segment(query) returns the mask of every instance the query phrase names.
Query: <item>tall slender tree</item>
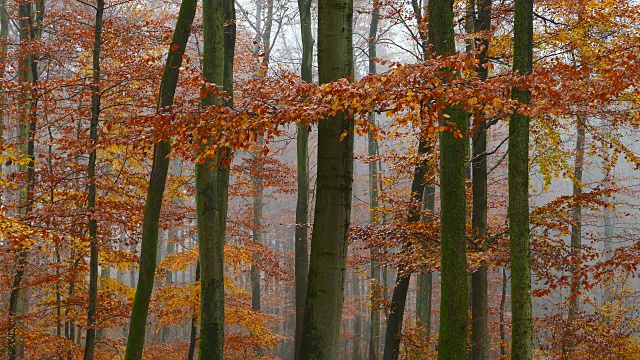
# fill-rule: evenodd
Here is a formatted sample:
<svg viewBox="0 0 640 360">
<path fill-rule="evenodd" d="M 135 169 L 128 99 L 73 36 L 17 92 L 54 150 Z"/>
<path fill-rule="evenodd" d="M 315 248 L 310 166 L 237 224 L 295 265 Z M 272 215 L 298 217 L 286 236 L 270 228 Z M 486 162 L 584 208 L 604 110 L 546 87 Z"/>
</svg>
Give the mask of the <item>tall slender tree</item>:
<svg viewBox="0 0 640 360">
<path fill-rule="evenodd" d="M 426 330 L 426 336 L 429 337 L 431 329 L 433 286 L 433 272 L 428 269 L 424 268 L 422 273 L 417 274 L 417 280 L 418 288 L 416 296 L 416 321 L 418 325 Z M 422 1 L 412 0 L 412 7 L 419 33 L 418 39 L 416 39 L 418 47 L 422 52 L 422 57 L 425 61 L 429 59 L 430 55 L 428 49 L 428 34 L 425 27 L 423 12 L 424 10 Z M 430 211 L 432 215 L 435 210 L 435 187 L 430 181 L 424 185 L 425 187 L 423 197 L 423 208 Z"/>
<path fill-rule="evenodd" d="M 467 114 L 456 104 L 448 104 L 442 114 L 442 124 L 460 132 L 464 136 L 456 136 L 455 131 L 444 131 L 440 133 L 440 188 L 441 210 L 441 289 L 439 351 L 438 355 L 439 359 L 464 359 L 467 355 L 467 330 L 468 290 L 466 264 L 466 222 L 465 167 L 468 142 L 466 137 L 467 129 Z M 453 26 L 453 0 L 431 0 L 429 4 L 429 42 L 434 56 L 446 56 L 456 53 Z"/>
<path fill-rule="evenodd" d="M 577 124 L 577 134 L 575 152 L 573 191 L 574 203 L 571 210 L 572 221 L 570 243 L 571 255 L 577 259 L 580 255 L 582 244 L 582 206 L 580 200 L 582 193 L 582 188 L 584 161 L 584 155 L 586 135 L 585 120 L 578 116 L 576 120 Z M 580 280 L 577 274 L 580 266 L 580 261 L 572 262 L 572 279 L 569 306 L 569 318 L 573 319 L 578 311 L 580 302 Z"/>
<path fill-rule="evenodd" d="M 300 356 L 302 338 L 304 311 L 308 276 L 309 260 L 308 242 L 309 200 L 309 165 L 308 146 L 310 126 L 303 124 L 298 124 L 296 142 L 297 150 L 297 189 L 295 241 L 294 247 L 295 259 L 295 267 L 294 271 L 295 279 L 296 318 L 294 343 L 295 349 L 294 359 L 298 360 Z M 313 82 L 313 41 L 311 11 L 311 0 L 298 0 L 298 7 L 300 18 L 302 45 L 301 78 L 308 83 Z"/>
<path fill-rule="evenodd" d="M 23 87 L 20 98 L 21 113 L 18 133 L 21 150 L 27 156 L 28 162 L 19 164 L 18 168 L 21 173 L 26 173 L 26 184 L 20 188 L 18 204 L 18 211 L 21 216 L 28 214 L 33 207 L 35 184 L 35 139 L 37 122 L 36 113 L 36 102 L 33 95 L 34 85 L 38 79 L 38 72 L 36 59 L 29 47 L 31 42 L 36 39 L 39 16 L 33 12 L 33 2 L 28 1 L 18 3 L 19 29 L 19 37 L 20 41 L 18 67 L 18 78 Z M 8 354 L 11 360 L 24 357 L 24 345 L 19 335 L 19 328 L 22 323 L 19 318 L 28 312 L 28 293 L 23 283 L 26 271 L 28 252 L 28 248 L 21 245 L 16 250 L 16 262 L 15 271 L 10 292 L 9 305 Z M 39 7 L 40 12 L 44 11 L 43 7 Z"/>
<path fill-rule="evenodd" d="M 380 342 L 380 306 L 378 305 L 382 296 L 382 290 L 380 280 L 380 269 L 377 258 L 378 252 L 372 246 L 370 255 L 371 255 L 370 267 L 371 289 L 370 323 L 369 340 L 369 349 L 368 356 L 369 360 L 377 360 L 379 356 Z M 377 74 L 377 68 L 376 63 L 377 51 L 378 29 L 380 15 L 379 0 L 373 0 L 371 18 L 369 29 L 368 46 L 368 61 L 369 73 L 373 75 Z M 378 206 L 378 163 L 371 159 L 368 165 L 369 169 L 369 187 L 370 193 L 369 200 L 370 224 L 374 225 L 378 222 L 374 211 Z M 370 130 L 367 137 L 368 149 L 368 156 L 373 157 L 378 154 L 378 143 L 373 134 Z M 376 121 L 375 113 L 372 112 L 369 116 L 368 120 L 375 127 Z"/>
<path fill-rule="evenodd" d="M 487 205 L 487 123 L 478 118 L 475 127 L 475 131 L 472 137 L 472 229 L 475 242 L 480 244 L 480 250 L 486 252 L 488 248 Z M 489 358 L 488 303 L 488 287 L 487 272 L 488 268 L 485 262 L 482 262 L 479 267 L 471 276 L 472 309 L 471 358 L 475 360 L 483 360 Z M 492 0 L 477 0 L 474 11 L 477 17 L 474 22 L 475 48 L 478 60 L 477 74 L 482 79 L 486 79 L 488 75 L 488 61 L 489 33 L 491 29 Z"/>
<path fill-rule="evenodd" d="M 9 22 L 9 18 L 6 6 L 6 0 L 0 0 L 0 40 L 1 44 L 0 63 L 0 79 L 4 79 L 6 70 L 8 45 Z M 6 95 L 2 94 L 0 98 L 0 154 L 3 154 L 4 150 L 4 119 L 6 103 Z M 0 179 L 3 179 L 4 174 L 3 169 L 3 162 L 0 162 Z M 0 200 L 3 194 L 2 191 L 0 191 Z"/>
<path fill-rule="evenodd" d="M 159 221 L 169 164 L 169 155 L 171 148 L 171 140 L 167 139 L 154 145 L 154 151 L 152 167 L 147 193 L 143 218 L 140 260 L 139 278 L 133 302 L 125 359 L 130 360 L 140 360 L 143 352 L 147 318 L 148 312 L 155 276 Z M 173 103 L 183 57 L 190 33 L 197 6 L 197 0 L 182 0 L 169 52 L 166 61 L 158 96 L 158 103 L 157 107 L 160 112 L 166 112 Z"/>
<path fill-rule="evenodd" d="M 385 341 L 383 357 L 384 360 L 393 360 L 398 358 L 400 347 L 400 332 L 401 334 L 407 295 L 409 290 L 411 273 L 404 274 L 399 270 L 395 284 L 391 301 L 391 311 L 387 319 L 387 327 L 385 335 Z M 415 167 L 411 188 L 411 203 L 414 205 L 421 202 L 423 198 L 425 189 L 424 180 L 427 170 L 427 162 L 425 158 Z M 415 223 L 421 220 L 420 209 L 413 206 L 410 210 L 408 220 L 409 223 Z M 431 151 L 427 140 L 420 140 L 418 148 L 418 154 L 423 157 Z"/>
<path fill-rule="evenodd" d="M 333 360 L 338 358 L 341 315 L 344 296 L 344 288 L 351 209 L 353 174 L 353 120 L 344 112 L 319 121 L 318 130 L 317 190 L 308 282 L 304 315 L 304 327 L 300 359 L 316 359 Z M 337 79 L 353 77 L 352 23 L 353 17 L 353 0 L 325 0 L 318 3 L 318 60 L 319 82 L 323 84 Z"/>
<path fill-rule="evenodd" d="M 228 204 L 229 167 L 231 153 L 229 148 L 220 148 L 214 158 L 207 158 L 196 165 L 196 214 L 201 276 L 201 291 L 199 359 L 222 359 L 224 351 L 224 282 L 223 263 L 226 223 Z M 224 99 L 206 90 L 202 102 L 202 106 L 222 105 L 233 106 L 233 67 L 236 29 L 235 20 L 235 5 L 233 0 L 203 0 L 203 19 L 204 39 L 203 74 L 205 81 L 224 90 Z M 215 121 L 223 121 L 220 117 Z"/>
<path fill-rule="evenodd" d="M 530 248 L 529 225 L 529 205 L 528 196 L 529 176 L 528 172 L 529 164 L 529 117 L 516 111 L 510 118 L 508 147 L 509 156 L 508 175 L 509 197 L 509 224 L 511 267 L 512 334 L 512 360 L 527 360 L 532 358 L 532 329 Z M 513 70 L 521 75 L 526 75 L 532 72 L 533 60 L 533 0 L 515 0 L 514 25 L 514 53 Z M 512 88 L 512 98 L 527 105 L 530 101 L 530 91 L 525 89 Z"/>
<path fill-rule="evenodd" d="M 90 254 L 89 302 L 87 316 L 87 327 L 84 356 L 84 360 L 89 360 L 93 359 L 96 336 L 98 291 L 98 266 L 99 244 L 97 236 L 97 220 L 95 216 L 96 199 L 97 195 L 96 189 L 95 178 L 97 151 L 95 147 L 95 143 L 98 138 L 98 129 L 100 117 L 101 86 L 100 85 L 101 76 L 100 69 L 100 58 L 102 39 L 102 28 L 104 8 L 105 6 L 104 0 L 97 0 L 95 8 L 96 12 L 94 32 L 94 38 L 92 71 L 92 96 L 90 130 L 90 140 L 92 143 L 92 149 L 89 156 L 87 175 L 88 179 L 88 196 L 87 205 L 90 216 L 88 226 L 89 230 Z"/>
</svg>

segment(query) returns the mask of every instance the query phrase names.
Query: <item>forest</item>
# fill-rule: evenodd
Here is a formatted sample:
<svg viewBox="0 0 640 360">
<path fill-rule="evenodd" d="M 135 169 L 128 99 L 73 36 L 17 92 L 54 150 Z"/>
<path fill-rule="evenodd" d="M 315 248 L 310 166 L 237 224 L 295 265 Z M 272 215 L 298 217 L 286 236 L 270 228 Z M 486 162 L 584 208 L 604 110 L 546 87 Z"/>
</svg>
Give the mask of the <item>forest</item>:
<svg viewBox="0 0 640 360">
<path fill-rule="evenodd" d="M 0 359 L 86 360 L 95 359 L 252 359 L 337 360 L 640 359 L 640 0 L 4 0 L 0 2 Z"/>
</svg>

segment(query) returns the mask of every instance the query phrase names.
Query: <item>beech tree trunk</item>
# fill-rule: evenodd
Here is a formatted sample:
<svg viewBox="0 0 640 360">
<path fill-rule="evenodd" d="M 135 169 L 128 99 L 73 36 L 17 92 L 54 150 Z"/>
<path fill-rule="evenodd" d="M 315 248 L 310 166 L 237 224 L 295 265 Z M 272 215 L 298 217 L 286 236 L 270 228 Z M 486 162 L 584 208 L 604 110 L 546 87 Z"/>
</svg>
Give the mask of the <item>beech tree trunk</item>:
<svg viewBox="0 0 640 360">
<path fill-rule="evenodd" d="M 9 28 L 9 18 L 6 6 L 6 0 L 0 0 L 0 33 L 1 49 L 2 53 L 0 55 L 0 79 L 4 79 L 6 71 L 8 44 L 7 44 Z M 4 155 L 4 119 L 6 103 L 6 95 L 2 94 L 0 96 L 0 155 Z M 4 175 L 3 168 L 4 162 L 0 162 L 0 180 L 4 180 Z M 0 201 L 3 201 L 3 193 L 0 189 Z"/>
<path fill-rule="evenodd" d="M 380 340 L 380 308 L 379 304 L 382 298 L 380 271 L 377 259 L 378 252 L 373 247 L 370 253 L 371 257 L 370 266 L 371 288 L 371 296 L 369 342 L 369 347 L 368 356 L 369 360 L 376 360 L 379 358 Z M 373 6 L 369 30 L 368 46 L 369 74 L 377 74 L 377 69 L 375 60 L 377 56 L 377 37 L 380 12 L 378 0 L 373 0 Z M 378 174 L 377 161 L 370 160 L 369 165 L 369 183 L 370 195 L 369 200 L 370 222 L 372 226 L 377 224 L 376 215 L 373 211 L 378 207 Z M 368 134 L 368 155 L 371 157 L 378 155 L 378 143 L 370 131 Z M 374 127 L 376 124 L 375 113 L 370 113 L 368 120 Z"/>
<path fill-rule="evenodd" d="M 440 180 L 441 218 L 441 292 L 439 349 L 438 356 L 439 360 L 450 359 L 464 359 L 467 355 L 467 345 L 468 277 L 466 269 L 466 205 L 465 182 L 465 166 L 468 141 L 465 135 L 467 131 L 467 114 L 461 110 L 459 105 L 448 105 L 443 112 L 442 124 L 450 126 L 464 135 L 456 139 L 452 131 L 440 132 Z M 434 56 L 454 55 L 455 51 L 453 24 L 453 0 L 431 0 L 429 4 L 429 40 Z"/>
<path fill-rule="evenodd" d="M 423 273 L 418 274 L 417 280 L 418 284 L 418 290 L 416 296 L 416 321 L 417 325 L 422 327 L 426 330 L 425 335 L 430 338 L 432 315 L 431 316 L 432 309 L 433 285 L 433 272 L 426 268 Z M 435 186 L 428 182 L 425 186 L 423 198 L 423 208 L 429 210 L 430 215 L 435 212 Z"/>
<path fill-rule="evenodd" d="M 383 358 L 385 360 L 393 360 L 398 359 L 400 346 L 400 333 L 401 335 L 406 300 L 409 288 L 411 273 L 403 274 L 398 271 L 391 301 L 391 310 L 387 319 L 387 327 L 385 335 L 385 340 Z M 427 162 L 424 161 L 415 167 L 411 190 L 411 204 L 419 203 L 423 198 L 425 188 L 424 183 L 424 179 L 427 169 Z M 419 222 L 421 217 L 419 209 L 413 208 L 409 211 L 408 223 L 414 223 Z M 426 139 L 419 141 L 418 154 L 423 156 L 431 151 Z"/>
<path fill-rule="evenodd" d="M 125 356 L 125 360 L 140 360 L 143 352 L 148 312 L 155 276 L 159 222 L 169 163 L 170 139 L 157 143 L 154 147 L 154 154 L 143 218 L 140 261 L 139 277 L 133 302 L 130 325 Z M 184 54 L 197 6 L 197 0 L 183 0 L 181 4 L 179 14 L 165 66 L 158 96 L 158 110 L 163 111 L 172 105 Z"/>
<path fill-rule="evenodd" d="M 579 258 L 582 244 L 581 238 L 582 218 L 582 207 L 580 201 L 582 193 L 583 168 L 584 162 L 585 136 L 586 128 L 585 130 L 584 119 L 577 117 L 577 133 L 575 161 L 574 168 L 574 174 L 573 191 L 574 203 L 572 207 L 571 248 L 571 255 L 575 258 Z M 580 262 L 572 262 L 572 277 L 569 304 L 569 319 L 573 319 L 575 315 L 579 310 L 580 279 L 577 274 L 580 268 Z"/>
<path fill-rule="evenodd" d="M 511 266 L 512 335 L 512 360 L 527 360 L 532 358 L 532 329 L 530 248 L 529 229 L 529 209 L 528 194 L 529 176 L 528 172 L 529 130 L 529 118 L 515 111 L 510 120 L 508 145 L 509 157 L 508 173 L 509 195 L 509 223 Z M 514 59 L 513 70 L 523 76 L 532 72 L 533 43 L 533 0 L 516 0 L 514 18 Z M 530 91 L 512 88 L 512 98 L 524 104 L 528 104 L 530 100 Z"/>
<path fill-rule="evenodd" d="M 295 268 L 294 272 L 295 278 L 296 320 L 294 341 L 295 345 L 294 360 L 300 359 L 305 301 L 309 263 L 308 254 L 309 179 L 308 139 L 311 126 L 304 124 L 299 124 L 297 128 L 297 191 L 295 241 Z M 311 0 L 298 0 L 298 6 L 302 39 L 302 51 L 301 74 L 302 80 L 309 83 L 313 82 L 313 42 L 311 22 Z"/>
<path fill-rule="evenodd" d="M 487 123 L 480 118 L 472 139 L 472 230 L 476 243 L 480 243 L 481 251 L 486 252 L 488 248 L 487 207 L 487 196 L 488 192 L 487 185 Z M 472 311 L 471 360 L 483 360 L 489 358 L 488 304 L 488 282 L 487 275 L 488 267 L 484 261 L 471 277 L 472 289 Z M 474 22 L 475 26 L 474 33 L 491 31 L 492 0 L 477 0 L 474 12 L 478 14 Z M 489 41 L 487 33 L 474 40 L 479 64 L 477 70 L 478 76 L 485 81 L 488 76 L 488 55 Z"/>
<path fill-rule="evenodd" d="M 97 237 L 97 221 L 95 216 L 96 198 L 95 172 L 97 152 L 95 146 L 98 136 L 98 131 L 100 112 L 101 89 L 100 82 L 101 78 L 100 69 L 100 61 L 102 29 L 103 14 L 105 5 L 103 0 L 97 0 L 96 7 L 95 27 L 93 53 L 92 96 L 90 131 L 90 140 L 93 147 L 89 156 L 88 169 L 87 173 L 88 177 L 88 198 L 87 205 L 89 217 L 90 262 L 89 299 L 87 317 L 87 327 L 84 356 L 84 360 L 89 360 L 93 359 L 97 327 L 97 318 L 98 272 L 98 259 L 99 245 Z"/>
<path fill-rule="evenodd" d="M 33 194 L 35 186 L 35 139 L 36 125 L 35 106 L 31 86 L 37 82 L 38 71 L 36 62 L 28 47 L 30 41 L 36 40 L 36 25 L 34 25 L 34 16 L 31 2 L 25 1 L 18 4 L 20 47 L 19 45 L 18 76 L 19 80 L 25 87 L 21 94 L 19 101 L 24 112 L 20 119 L 19 128 L 19 139 L 22 152 L 26 154 L 29 161 L 25 164 L 21 163 L 18 167 L 19 172 L 26 173 L 27 183 L 20 188 L 18 204 L 18 211 L 20 216 L 24 216 L 30 212 L 33 206 Z M 22 282 L 25 276 L 29 248 L 20 246 L 16 250 L 16 259 L 15 272 L 10 292 L 9 307 L 9 327 L 7 337 L 7 348 L 10 360 L 24 358 L 24 345 L 18 332 L 22 324 L 20 317 L 28 312 L 28 293 Z"/>
<path fill-rule="evenodd" d="M 198 319 L 197 314 L 195 311 L 191 319 L 189 344 L 187 360 L 193 360 L 194 358 L 196 345 L 197 335 L 197 329 Z M 200 280 L 200 263 L 198 262 L 196 266 L 195 279 L 196 282 Z"/>
<path fill-rule="evenodd" d="M 308 282 L 304 315 L 304 328 L 301 347 L 301 359 L 314 359 L 331 360 L 338 359 L 339 349 L 339 337 L 342 307 L 344 298 L 344 288 L 352 196 L 353 170 L 353 119 L 346 118 L 346 114 L 342 113 L 319 121 L 317 176 L 317 190 Z M 324 84 L 337 79 L 353 77 L 352 23 L 353 13 L 353 0 L 324 0 L 318 3 L 318 57 L 319 83 Z"/>
<path fill-rule="evenodd" d="M 352 360 L 363 360 L 362 345 L 362 318 L 360 314 L 361 308 L 361 292 L 359 274 L 355 271 L 353 271 L 352 286 L 352 295 L 354 299 L 356 306 L 356 311 L 353 328 L 354 334 L 354 338 L 352 342 L 353 352 Z"/>
<path fill-rule="evenodd" d="M 426 336 L 430 337 L 431 323 L 432 300 L 433 294 L 433 274 L 430 270 L 425 268 L 422 273 L 417 274 L 417 282 L 418 288 L 416 296 L 416 322 L 418 326 L 423 327 L 426 331 Z M 429 59 L 430 55 L 428 51 L 428 34 L 424 28 L 424 20 L 422 3 L 416 0 L 412 0 L 412 7 L 417 26 L 420 28 L 419 37 L 416 41 L 422 52 L 422 57 L 425 61 Z M 429 210 L 432 214 L 435 210 L 435 187 L 431 183 L 426 183 L 424 193 L 424 208 Z"/>
<path fill-rule="evenodd" d="M 224 351 L 224 284 L 223 263 L 226 223 L 228 204 L 228 195 L 230 150 L 222 147 L 214 158 L 204 159 L 203 164 L 196 164 L 196 214 L 201 276 L 201 294 L 199 359 L 222 359 Z M 203 76 L 207 83 L 221 86 L 225 93 L 224 105 L 233 106 L 233 64 L 235 45 L 235 6 L 233 0 L 203 0 L 204 51 L 203 62 Z M 208 92 L 202 100 L 203 107 L 223 103 L 222 99 Z"/>
</svg>

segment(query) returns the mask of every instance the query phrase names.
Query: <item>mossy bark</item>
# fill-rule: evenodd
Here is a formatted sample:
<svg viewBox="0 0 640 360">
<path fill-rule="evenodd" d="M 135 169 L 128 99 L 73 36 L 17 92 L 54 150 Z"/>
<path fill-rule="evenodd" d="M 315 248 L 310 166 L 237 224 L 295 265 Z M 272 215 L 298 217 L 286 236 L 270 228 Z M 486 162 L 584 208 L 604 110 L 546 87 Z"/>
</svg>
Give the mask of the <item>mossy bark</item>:
<svg viewBox="0 0 640 360">
<path fill-rule="evenodd" d="M 205 158 L 201 164 L 196 164 L 196 214 L 201 276 L 200 339 L 198 355 L 198 359 L 222 359 L 224 352 L 224 250 L 228 197 L 230 150 L 222 147 L 214 158 Z M 233 0 L 204 0 L 203 7 L 204 52 L 203 57 L 203 75 L 206 82 L 221 86 L 225 93 L 225 99 L 208 94 L 202 99 L 202 107 L 223 104 L 233 106 L 233 63 L 235 47 L 235 6 Z"/>
<path fill-rule="evenodd" d="M 308 281 L 304 315 L 303 334 L 300 359 L 336 360 L 339 354 L 339 339 L 342 308 L 344 297 L 344 287 L 351 209 L 353 174 L 353 120 L 343 113 L 321 120 L 318 126 L 317 190 Z M 353 77 L 352 23 L 353 13 L 353 0 L 325 0 L 318 3 L 318 57 L 319 83 L 324 84 L 337 79 Z"/>
<path fill-rule="evenodd" d="M 509 197 L 509 223 L 511 266 L 512 335 L 512 350 L 511 355 L 513 360 L 527 360 L 532 359 L 532 335 L 531 282 L 528 191 L 529 183 L 529 117 L 516 111 L 510 118 L 508 147 L 509 155 L 508 175 Z M 529 74 L 532 70 L 533 45 L 533 0 L 516 0 L 514 18 L 514 57 L 513 70 L 521 75 Z M 513 88 L 511 97 L 524 104 L 528 104 L 530 100 L 530 91 Z"/>
<path fill-rule="evenodd" d="M 468 147 L 467 132 L 467 114 L 457 105 L 448 104 L 443 112 L 442 124 L 458 131 L 463 136 L 458 136 L 452 131 L 444 131 L 440 133 L 440 153 L 441 245 L 441 289 L 439 351 L 438 356 L 439 360 L 450 359 L 463 359 L 467 357 L 468 297 L 468 277 L 466 267 L 466 216 L 465 171 L 466 155 Z M 455 46 L 453 26 L 453 0 L 431 0 L 429 4 L 429 42 L 434 56 L 446 56 L 455 54 Z"/>
</svg>

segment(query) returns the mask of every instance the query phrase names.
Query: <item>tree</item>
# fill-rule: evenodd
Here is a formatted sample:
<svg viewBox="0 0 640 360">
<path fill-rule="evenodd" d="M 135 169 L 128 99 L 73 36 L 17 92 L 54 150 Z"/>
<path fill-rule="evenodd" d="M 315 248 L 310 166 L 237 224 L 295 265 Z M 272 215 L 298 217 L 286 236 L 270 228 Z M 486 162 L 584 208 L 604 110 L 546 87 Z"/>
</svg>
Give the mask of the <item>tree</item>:
<svg viewBox="0 0 640 360">
<path fill-rule="evenodd" d="M 34 98 L 34 92 L 33 85 L 38 81 L 38 70 L 35 56 L 29 52 L 29 43 L 36 40 L 36 32 L 39 24 L 34 21 L 33 3 L 26 1 L 18 4 L 20 49 L 18 65 L 18 78 L 23 87 L 20 99 L 21 114 L 19 128 L 19 138 L 22 152 L 27 156 L 27 162 L 19 164 L 19 171 L 26 174 L 27 183 L 20 188 L 18 206 L 19 214 L 23 216 L 31 212 L 33 205 L 36 176 L 35 175 L 35 134 L 37 127 L 36 108 L 37 102 Z M 11 287 L 9 303 L 9 329 L 7 338 L 8 344 L 9 359 L 24 358 L 24 347 L 18 334 L 21 322 L 18 318 L 28 312 L 28 293 L 23 284 L 27 266 L 28 246 L 18 245 L 15 250 L 16 256 L 16 268 Z M 43 6 L 40 2 L 39 12 L 44 12 Z"/>
<path fill-rule="evenodd" d="M 461 359 L 466 357 L 468 293 L 466 262 L 466 214 L 465 169 L 467 142 L 466 138 L 467 128 L 467 115 L 458 104 L 448 104 L 442 113 L 441 125 L 452 129 L 440 133 L 440 174 L 441 224 L 440 228 L 441 254 L 441 292 L 439 350 L 438 359 Z M 449 0 L 429 1 L 429 41 L 434 56 L 445 56 L 455 54 L 455 45 L 453 25 L 453 1 Z M 451 73 L 450 68 L 443 71 Z"/>
<path fill-rule="evenodd" d="M 90 153 L 87 171 L 88 185 L 88 196 L 87 205 L 90 216 L 88 226 L 89 230 L 90 252 L 90 269 L 89 292 L 89 300 L 87 318 L 87 328 L 85 345 L 84 360 L 89 360 L 93 359 L 96 336 L 98 291 L 98 260 L 99 244 L 97 236 L 97 220 L 94 213 L 96 205 L 96 192 L 95 175 L 97 152 L 95 146 Z M 104 0 L 98 0 L 95 7 L 96 12 L 92 70 L 91 120 L 90 123 L 90 140 L 96 143 L 98 136 L 98 129 L 100 117 L 100 59 L 102 36 L 102 26 L 104 9 L 105 5 Z"/>
<path fill-rule="evenodd" d="M 529 229 L 529 203 L 528 199 L 529 181 L 529 117 L 519 112 L 515 112 L 511 117 L 509 127 L 509 167 L 508 172 L 509 194 L 509 226 L 511 265 L 512 336 L 512 359 L 519 360 L 532 359 L 532 351 L 531 275 Z M 513 39 L 514 49 L 513 70 L 521 75 L 526 75 L 532 72 L 533 56 L 533 0 L 515 0 L 514 33 Z M 523 104 L 528 104 L 530 100 L 530 91 L 525 89 L 512 88 L 512 97 Z"/>
<path fill-rule="evenodd" d="M 380 282 L 380 269 L 377 259 L 378 251 L 371 247 L 371 259 L 370 266 L 371 288 L 370 329 L 369 335 L 368 356 L 369 360 L 377 360 L 379 356 L 380 340 L 380 307 L 378 304 L 382 296 L 382 290 Z M 378 143 L 371 130 L 367 135 L 367 146 L 368 154 L 371 158 L 369 164 L 369 184 L 370 194 L 369 198 L 370 224 L 373 225 L 377 224 L 375 210 L 378 206 L 378 163 L 372 158 L 378 154 Z M 374 0 L 372 6 L 371 20 L 370 21 L 368 43 L 368 69 L 370 74 L 377 74 L 377 68 L 376 63 L 377 51 L 378 29 L 380 14 L 380 4 L 378 0 Z M 368 120 L 374 126 L 376 126 L 375 117 L 375 113 L 370 113 Z"/>
<path fill-rule="evenodd" d="M 487 184 L 488 180 L 487 161 L 487 122 L 480 119 L 476 119 L 477 124 L 474 124 L 475 132 L 472 137 L 472 232 L 475 244 L 479 245 L 481 251 L 485 253 L 488 249 L 487 200 L 488 193 Z M 487 262 L 483 260 L 479 267 L 471 276 L 472 309 L 471 356 L 473 360 L 489 359 L 488 298 Z M 474 31 L 478 63 L 477 73 L 480 78 L 486 80 L 488 76 L 488 62 L 489 34 L 491 30 L 492 0 L 480 0 L 476 3 L 471 1 L 474 5 L 475 27 Z"/>
<path fill-rule="evenodd" d="M 424 327 L 427 338 L 430 337 L 431 327 L 431 320 L 433 289 L 433 272 L 429 269 L 423 268 L 423 272 L 417 275 L 418 290 L 416 296 L 416 321 L 418 326 Z M 416 40 L 418 44 L 418 48 L 422 51 L 422 58 L 425 62 L 431 58 L 428 49 L 428 36 L 424 20 L 422 3 L 416 0 L 412 0 L 412 8 L 418 28 L 419 36 Z M 423 207 L 429 210 L 432 215 L 435 211 L 435 186 L 431 183 L 427 183 L 424 190 Z"/>
<path fill-rule="evenodd" d="M 196 183 L 195 188 L 197 233 L 198 237 L 201 279 L 200 330 L 199 359 L 222 359 L 224 351 L 224 266 L 223 262 L 228 201 L 229 169 L 231 150 L 224 147 L 217 151 L 214 159 L 204 154 L 205 158 L 196 164 Z M 200 101 L 204 107 L 224 104 L 221 96 L 213 93 L 221 88 L 225 93 L 224 106 L 233 107 L 233 67 L 236 31 L 235 24 L 235 8 L 233 0 L 204 0 L 203 5 L 203 20 L 204 38 L 203 75 L 205 82 L 204 95 Z M 217 117 L 216 122 L 222 121 L 223 117 Z M 209 85 L 218 86 L 212 89 Z"/>
<path fill-rule="evenodd" d="M 294 356 L 296 360 L 300 358 L 303 330 L 303 323 L 309 265 L 308 250 L 309 192 L 309 165 L 308 146 L 310 126 L 301 122 L 297 128 L 296 144 L 297 148 L 297 196 L 295 222 L 296 222 L 294 246 L 295 258 L 295 267 L 294 271 L 295 281 L 296 320 L 294 342 Z M 311 0 L 298 0 L 298 6 L 302 39 L 301 79 L 308 83 L 313 82 L 313 42 L 311 22 Z"/>
<path fill-rule="evenodd" d="M 391 301 L 391 311 L 387 320 L 387 329 L 385 335 L 385 342 L 383 360 L 393 360 L 398 358 L 400 347 L 400 333 L 401 333 L 407 294 L 409 290 L 410 279 L 411 273 L 404 274 L 399 270 L 395 284 Z M 428 140 L 420 139 L 418 147 L 418 155 L 424 158 L 415 168 L 411 187 L 411 205 L 413 206 L 409 211 L 408 224 L 420 222 L 421 217 L 420 207 L 416 208 L 415 203 L 419 204 L 423 198 L 425 189 L 424 180 L 427 170 L 427 160 L 423 157 L 430 152 L 432 148 L 428 145 Z"/>
<path fill-rule="evenodd" d="M 138 360 L 142 358 L 148 312 L 155 276 L 159 221 L 169 164 L 169 154 L 171 150 L 171 140 L 167 139 L 154 145 L 153 163 L 147 192 L 142 225 L 142 232 L 139 280 L 137 285 L 132 308 L 130 326 L 125 356 L 126 360 Z M 197 0 L 182 0 L 171 44 L 167 58 L 158 95 L 158 110 L 163 113 L 168 113 L 173 102 L 183 58 L 197 6 Z"/>
<path fill-rule="evenodd" d="M 319 121 L 318 128 L 317 188 L 309 272 L 304 317 L 301 359 L 337 359 L 339 351 L 339 335 L 344 294 L 344 287 L 351 209 L 353 173 L 353 117 L 344 112 Z M 318 60 L 319 82 L 323 84 L 339 79 L 353 77 L 352 25 L 353 9 L 353 0 L 327 0 L 319 3 L 318 12 Z"/>
</svg>

